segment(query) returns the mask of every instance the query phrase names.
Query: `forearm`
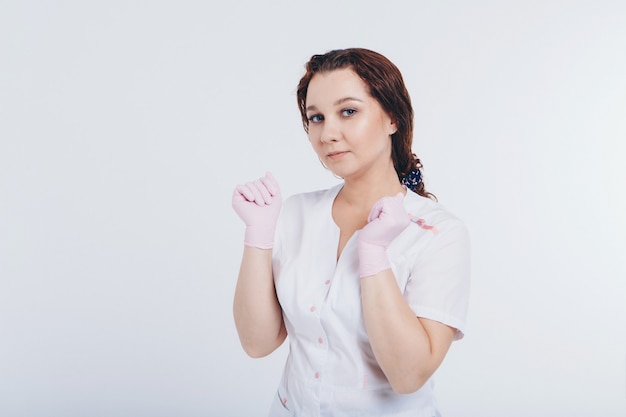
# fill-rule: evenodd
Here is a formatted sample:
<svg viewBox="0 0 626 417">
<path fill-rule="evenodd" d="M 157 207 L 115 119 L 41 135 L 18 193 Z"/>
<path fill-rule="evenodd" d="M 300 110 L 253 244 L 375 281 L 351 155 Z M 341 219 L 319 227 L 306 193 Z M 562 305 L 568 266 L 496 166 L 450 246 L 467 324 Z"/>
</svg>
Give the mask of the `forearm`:
<svg viewBox="0 0 626 417">
<path fill-rule="evenodd" d="M 275 350 L 284 341 L 286 334 L 282 316 L 282 311 L 276 295 L 273 279 L 272 268 L 272 251 L 245 246 L 234 297 L 234 320 L 242 346 L 248 355 L 255 357 L 265 356 Z"/>
<path fill-rule="evenodd" d="M 395 391 L 399 393 L 408 393 L 416 391 L 430 378 L 443 359 L 453 338 L 454 330 L 437 322 L 437 335 L 429 334 L 431 329 L 425 319 L 417 318 L 403 297 L 391 270 L 387 269 L 375 275 L 363 278 L 361 282 L 362 307 L 367 331 L 374 354 L 381 368 Z"/>
</svg>

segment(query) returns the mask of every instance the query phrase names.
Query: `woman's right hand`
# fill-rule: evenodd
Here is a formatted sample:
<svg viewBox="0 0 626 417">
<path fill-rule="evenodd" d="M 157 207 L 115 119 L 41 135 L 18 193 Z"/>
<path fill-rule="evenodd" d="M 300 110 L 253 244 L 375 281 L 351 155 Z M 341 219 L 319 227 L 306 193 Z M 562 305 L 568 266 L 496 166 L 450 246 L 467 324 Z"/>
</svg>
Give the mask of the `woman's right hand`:
<svg viewBox="0 0 626 417">
<path fill-rule="evenodd" d="M 268 172 L 265 176 L 243 185 L 237 185 L 233 193 L 232 200 L 232 204 L 233 208 L 246 225 L 246 229 L 244 241 L 244 245 L 265 249 L 271 249 L 273 246 L 275 229 L 277 220 L 282 202 L 279 186 L 272 174 Z"/>
</svg>

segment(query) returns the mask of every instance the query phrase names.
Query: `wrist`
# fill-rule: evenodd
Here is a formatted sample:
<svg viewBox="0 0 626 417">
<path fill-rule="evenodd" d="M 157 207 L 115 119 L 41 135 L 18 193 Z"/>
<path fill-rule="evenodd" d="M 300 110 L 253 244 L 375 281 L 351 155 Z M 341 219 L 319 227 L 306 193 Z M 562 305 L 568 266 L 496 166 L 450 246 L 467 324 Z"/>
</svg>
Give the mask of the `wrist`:
<svg viewBox="0 0 626 417">
<path fill-rule="evenodd" d="M 378 274 L 380 272 L 391 268 L 391 264 L 387 255 L 385 247 L 365 242 L 359 242 L 358 248 L 359 260 L 359 274 L 360 278 L 364 278 L 370 276 Z"/>
<path fill-rule="evenodd" d="M 260 226 L 247 226 L 245 230 L 244 240 L 244 244 L 247 246 L 254 247 L 262 249 L 272 249 L 274 244 L 274 227 Z"/>
</svg>

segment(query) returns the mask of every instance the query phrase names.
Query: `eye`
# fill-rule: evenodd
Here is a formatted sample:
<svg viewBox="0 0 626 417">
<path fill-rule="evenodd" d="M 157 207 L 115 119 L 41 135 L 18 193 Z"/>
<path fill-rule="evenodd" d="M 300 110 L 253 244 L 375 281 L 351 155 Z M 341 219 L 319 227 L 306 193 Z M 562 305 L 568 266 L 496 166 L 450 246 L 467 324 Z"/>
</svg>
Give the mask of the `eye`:
<svg viewBox="0 0 626 417">
<path fill-rule="evenodd" d="M 350 109 L 351 108 L 347 109 L 343 109 L 341 112 L 342 116 L 346 117 L 350 117 L 354 115 L 357 111 L 354 109 Z"/>
<path fill-rule="evenodd" d="M 312 115 L 307 118 L 310 123 L 318 123 L 324 120 L 323 116 L 319 114 L 316 114 Z"/>
</svg>

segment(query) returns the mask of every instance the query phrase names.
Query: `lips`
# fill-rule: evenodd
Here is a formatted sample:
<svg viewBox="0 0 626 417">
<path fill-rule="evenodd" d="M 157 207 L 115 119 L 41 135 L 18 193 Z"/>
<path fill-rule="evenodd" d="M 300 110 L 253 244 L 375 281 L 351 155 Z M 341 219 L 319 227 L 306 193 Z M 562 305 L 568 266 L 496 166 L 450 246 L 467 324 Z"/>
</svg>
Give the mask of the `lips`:
<svg viewBox="0 0 626 417">
<path fill-rule="evenodd" d="M 347 151 L 335 151 L 327 154 L 327 158 L 328 157 L 332 159 L 335 159 L 340 157 L 347 153 Z"/>
</svg>

